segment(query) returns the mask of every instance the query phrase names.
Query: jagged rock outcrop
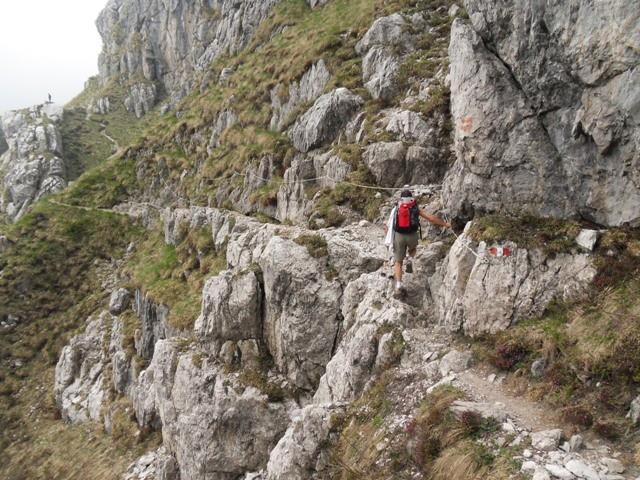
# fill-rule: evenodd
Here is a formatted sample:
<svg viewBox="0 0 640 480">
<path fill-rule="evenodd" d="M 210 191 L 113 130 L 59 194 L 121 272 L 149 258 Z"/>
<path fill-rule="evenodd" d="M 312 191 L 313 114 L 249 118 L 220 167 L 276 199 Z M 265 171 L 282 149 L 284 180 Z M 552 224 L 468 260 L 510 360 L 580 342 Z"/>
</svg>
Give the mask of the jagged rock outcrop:
<svg viewBox="0 0 640 480">
<path fill-rule="evenodd" d="M 103 379 L 105 374 L 104 369 L 108 357 L 104 351 L 109 348 L 105 343 L 112 326 L 112 318 L 107 311 L 88 319 L 85 332 L 73 338 L 71 342 L 63 349 L 56 367 L 54 393 L 63 418 L 72 423 L 79 423 L 90 419 L 96 421 L 101 421 L 101 411 L 106 394 Z"/>
<path fill-rule="evenodd" d="M 155 104 L 157 99 L 157 88 L 155 84 L 151 83 L 136 83 L 129 88 L 129 93 L 124 100 L 124 105 L 127 111 L 135 113 L 136 117 L 140 118 L 145 114 L 151 111 Z"/>
<path fill-rule="evenodd" d="M 234 375 L 225 374 L 220 367 L 205 358 L 198 365 L 192 353 L 180 353 L 180 348 L 174 341 L 158 341 L 155 355 L 149 367 L 141 376 L 141 387 L 136 402 L 140 424 L 158 416 L 162 423 L 164 444 L 175 455 L 182 480 L 196 479 L 205 477 L 223 480 L 231 480 L 248 471 L 256 470 L 266 463 L 269 453 L 286 428 L 288 421 L 287 409 L 283 403 L 270 403 L 266 395 L 254 388 L 242 385 Z"/>
<path fill-rule="evenodd" d="M 392 15 L 377 19 L 365 35 L 356 46 L 356 51 L 363 56 L 363 79 L 365 86 L 374 98 L 380 98 L 386 100 L 392 99 L 398 92 L 397 78 L 401 63 L 400 55 L 408 52 L 414 49 L 413 37 L 410 32 L 411 23 L 400 12 Z"/>
<path fill-rule="evenodd" d="M 62 190 L 67 184 L 62 142 L 59 126 L 63 115 L 62 107 L 54 104 L 37 105 L 29 109 L 6 112 L 0 120 L 1 129 L 4 133 L 8 148 L 0 157 L 0 174 L 2 181 L 0 200 L 0 211 L 4 212 L 11 220 L 16 220 L 22 216 L 30 205 L 44 196 Z"/>
<path fill-rule="evenodd" d="M 291 382 L 301 388 L 314 389 L 324 371 L 324 367 L 331 357 L 339 327 L 340 317 L 339 304 L 342 292 L 341 286 L 337 281 L 326 279 L 327 270 L 321 259 L 313 258 L 304 246 L 299 245 L 293 241 L 278 237 L 274 237 L 270 240 L 258 261 L 264 277 L 265 299 L 265 317 L 264 322 L 265 340 L 277 366 L 287 375 Z"/>
<path fill-rule="evenodd" d="M 310 405 L 296 412 L 287 431 L 270 454 L 266 479 L 271 480 L 298 480 L 316 478 L 314 475 L 326 469 L 330 464 L 330 459 L 323 455 L 322 448 L 329 440 L 335 417 L 344 411 L 342 407 Z"/>
<path fill-rule="evenodd" d="M 510 249 L 510 256 L 494 257 L 488 251 L 488 246 L 483 242 L 475 243 L 466 232 L 456 240 L 443 263 L 430 281 L 430 286 L 435 298 L 441 322 L 452 331 L 462 330 L 469 335 L 474 336 L 484 333 L 494 333 L 507 328 L 520 320 L 541 315 L 550 302 L 556 298 L 566 301 L 577 300 L 585 293 L 597 272 L 591 257 L 586 254 L 563 253 L 551 256 L 540 250 L 528 250 L 513 244 L 506 244 Z M 469 223 L 465 231 L 471 227 Z"/>
<path fill-rule="evenodd" d="M 142 290 L 137 289 L 134 296 L 133 309 L 140 319 L 141 323 L 141 328 L 139 333 L 135 339 L 135 346 L 137 354 L 142 358 L 147 359 L 151 359 L 153 355 L 155 345 L 158 340 L 169 338 L 177 334 L 176 330 L 171 326 L 167 320 L 169 313 L 169 308 L 165 305 L 155 302 L 153 298 L 146 294 Z"/>
<path fill-rule="evenodd" d="M 111 109 L 111 102 L 108 96 L 104 96 L 106 97 L 101 97 L 91 100 L 87 106 L 87 111 L 91 113 L 97 114 L 104 115 L 109 113 Z"/>
<path fill-rule="evenodd" d="M 156 87 L 168 94 L 170 103 L 174 104 L 193 88 L 194 72 L 201 71 L 224 52 L 235 53 L 247 44 L 256 28 L 268 15 L 277 0 L 252 0 L 241 2 L 230 0 L 218 0 L 202 2 L 167 2 L 159 0 L 110 0 L 99 16 L 96 23 L 104 45 L 99 60 L 100 81 L 104 84 L 113 80 L 127 80 L 133 85 L 129 94 L 131 109 L 141 115 L 157 98 Z M 146 81 L 142 84 L 138 83 L 140 78 Z"/>
<path fill-rule="evenodd" d="M 320 59 L 306 71 L 299 81 L 291 83 L 288 87 L 288 93 L 283 85 L 276 86 L 271 92 L 271 104 L 273 112 L 270 124 L 271 129 L 281 131 L 292 119 L 290 118 L 297 108 L 306 102 L 313 101 L 322 93 L 331 77 L 324 60 Z"/>
<path fill-rule="evenodd" d="M 333 141 L 353 116 L 364 103 L 362 99 L 345 88 L 339 88 L 317 99 L 313 106 L 298 119 L 290 131 L 290 137 L 297 150 L 301 152 L 307 152 L 312 149 L 317 148 Z"/>
<path fill-rule="evenodd" d="M 207 147 L 207 151 L 211 154 L 216 147 L 220 146 L 220 137 L 224 131 L 233 126 L 237 121 L 237 117 L 233 110 L 223 110 L 217 117 L 211 129 L 211 135 Z"/>
<path fill-rule="evenodd" d="M 606 225 L 620 225 L 626 222 L 638 223 L 640 200 L 638 157 L 640 130 L 640 76 L 640 46 L 636 33 L 640 28 L 640 14 L 631 1 L 615 0 L 596 3 L 586 0 L 574 4 L 552 3 L 533 8 L 528 1 L 488 3 L 478 0 L 466 0 L 465 4 L 471 21 L 455 20 L 450 43 L 452 110 L 455 127 L 456 164 L 447 177 L 444 191 L 445 203 L 455 214 L 468 217 L 481 211 L 526 212 L 544 216 L 581 216 Z"/>
</svg>

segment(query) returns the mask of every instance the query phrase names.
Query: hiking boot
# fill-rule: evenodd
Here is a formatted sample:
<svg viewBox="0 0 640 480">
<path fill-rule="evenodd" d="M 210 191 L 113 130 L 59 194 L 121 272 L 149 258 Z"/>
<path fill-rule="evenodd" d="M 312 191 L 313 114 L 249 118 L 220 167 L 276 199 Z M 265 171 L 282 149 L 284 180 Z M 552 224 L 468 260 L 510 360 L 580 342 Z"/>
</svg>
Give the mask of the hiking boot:
<svg viewBox="0 0 640 480">
<path fill-rule="evenodd" d="M 413 273 L 413 268 L 412 263 L 411 261 L 407 261 L 406 264 L 406 273 L 410 273 L 409 274 Z"/>
</svg>

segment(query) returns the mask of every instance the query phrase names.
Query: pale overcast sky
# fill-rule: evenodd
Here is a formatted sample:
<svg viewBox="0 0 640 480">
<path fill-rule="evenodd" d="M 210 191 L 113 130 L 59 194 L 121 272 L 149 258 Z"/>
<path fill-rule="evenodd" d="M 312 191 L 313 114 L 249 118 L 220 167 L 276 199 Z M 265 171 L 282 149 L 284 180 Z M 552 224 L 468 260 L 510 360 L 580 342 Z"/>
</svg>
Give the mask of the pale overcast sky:
<svg viewBox="0 0 640 480">
<path fill-rule="evenodd" d="M 81 92 L 86 79 L 97 73 L 97 60 L 101 47 L 101 40 L 95 25 L 95 19 L 108 0 L 0 0 L 0 112 L 25 107 L 45 101 L 49 92 L 55 102 L 65 103 Z"/>
</svg>

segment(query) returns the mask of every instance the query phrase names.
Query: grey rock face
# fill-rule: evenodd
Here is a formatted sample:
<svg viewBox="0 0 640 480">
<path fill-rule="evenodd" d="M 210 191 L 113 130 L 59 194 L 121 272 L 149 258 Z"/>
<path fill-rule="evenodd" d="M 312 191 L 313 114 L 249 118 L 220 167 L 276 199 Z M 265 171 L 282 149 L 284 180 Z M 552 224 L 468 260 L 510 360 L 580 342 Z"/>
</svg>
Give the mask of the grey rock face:
<svg viewBox="0 0 640 480">
<path fill-rule="evenodd" d="M 141 322 L 142 327 L 139 335 L 136 335 L 135 342 L 136 351 L 139 356 L 145 359 L 152 359 L 155 345 L 158 340 L 171 337 L 175 333 L 166 320 L 170 311 L 166 305 L 156 303 L 153 299 L 139 289 L 135 291 L 133 307 Z"/>
<path fill-rule="evenodd" d="M 102 97 L 91 100 L 87 106 L 87 110 L 92 113 L 97 114 L 104 115 L 110 112 L 111 109 L 111 105 L 109 97 Z"/>
<path fill-rule="evenodd" d="M 106 395 L 103 383 L 103 372 L 106 360 L 103 350 L 104 335 L 111 329 L 111 317 L 106 311 L 96 317 L 88 319 L 87 327 L 84 333 L 73 338 L 69 344 L 63 349 L 55 370 L 55 380 L 54 391 L 57 404 L 64 419 L 72 423 L 77 423 L 89 420 L 99 421 L 101 417 L 101 408 Z"/>
<path fill-rule="evenodd" d="M 314 105 L 297 120 L 290 132 L 290 137 L 297 150 L 305 152 L 329 143 L 335 139 L 339 133 L 363 104 L 363 99 L 352 93 L 347 88 L 340 88 L 318 98 Z"/>
<path fill-rule="evenodd" d="M 339 282 L 325 279 L 325 268 L 321 261 L 310 256 L 306 248 L 292 241 L 274 236 L 267 245 L 258 261 L 264 275 L 265 302 L 264 337 L 269 350 L 280 370 L 285 373 L 291 382 L 301 388 L 310 390 L 315 388 L 331 356 L 339 324 L 340 300 L 342 292 Z"/>
<path fill-rule="evenodd" d="M 131 292 L 124 288 L 120 288 L 113 291 L 110 298 L 109 307 L 109 312 L 113 315 L 118 315 L 122 313 L 129 305 L 131 298 Z"/>
<path fill-rule="evenodd" d="M 549 430 L 531 433 L 531 441 L 532 447 L 539 450 L 548 451 L 557 449 L 559 445 L 560 440 L 562 436 L 562 431 L 559 429 L 555 429 L 553 430 Z"/>
<path fill-rule="evenodd" d="M 559 254 L 552 259 L 540 251 L 530 251 L 511 245 L 511 257 L 492 257 L 487 250 L 488 246 L 482 242 L 478 245 L 463 234 L 456 240 L 443 264 L 429 282 L 438 307 L 441 321 L 449 328 L 455 331 L 459 329 L 472 336 L 485 332 L 494 333 L 507 328 L 521 319 L 541 315 L 551 300 L 557 297 L 566 300 L 579 298 L 590 284 L 596 273 L 590 257 L 586 255 Z"/>
<path fill-rule="evenodd" d="M 0 202 L 0 210 L 6 213 L 11 220 L 16 220 L 22 216 L 31 204 L 48 194 L 58 192 L 67 186 L 66 169 L 63 159 L 63 152 L 61 136 L 58 128 L 63 115 L 62 107 L 52 104 L 36 106 L 26 110 L 6 112 L 0 120 L 1 129 L 4 133 L 8 148 L 0 157 L 0 175 L 2 179 Z"/>
<path fill-rule="evenodd" d="M 323 445 L 328 440 L 333 416 L 342 409 L 330 406 L 310 405 L 295 413 L 293 419 L 286 432 L 271 453 L 267 468 L 267 480 L 307 480 L 322 470 L 318 460 Z"/>
<path fill-rule="evenodd" d="M 356 51 L 363 56 L 363 79 L 365 86 L 374 98 L 389 100 L 397 93 L 397 85 L 396 81 L 401 62 L 400 54 L 413 50 L 413 37 L 410 33 L 411 22 L 406 20 L 403 15 L 397 13 L 392 15 L 377 19 L 362 39 L 356 46 Z"/>
<path fill-rule="evenodd" d="M 377 183 L 386 187 L 401 186 L 405 184 L 405 180 L 404 176 L 406 169 L 406 148 L 402 142 L 381 142 L 370 145 L 366 149 L 363 156 L 363 160 L 376 179 Z"/>
<path fill-rule="evenodd" d="M 103 49 L 99 59 L 100 78 L 103 84 L 111 80 L 127 79 L 136 84 L 141 76 L 147 84 L 152 83 L 169 93 L 170 103 L 174 104 L 191 90 L 194 72 L 204 69 L 224 52 L 235 53 L 244 47 L 261 21 L 268 15 L 277 0 L 251 0 L 240 2 L 233 0 L 218 0 L 203 2 L 187 2 L 155 0 L 110 0 L 96 22 L 103 41 Z M 131 105 L 137 113 L 145 110 L 154 95 L 147 87 L 143 93 L 139 87 L 134 86 L 130 94 L 143 101 L 132 100 Z"/>
<path fill-rule="evenodd" d="M 298 82 L 293 82 L 288 88 L 288 95 L 285 87 L 281 85 L 276 86 L 271 92 L 271 102 L 273 111 L 273 115 L 270 123 L 271 129 L 281 131 L 285 127 L 291 116 L 298 106 L 306 102 L 314 101 L 324 90 L 331 76 L 324 61 L 321 59 L 308 69 Z"/>
<path fill-rule="evenodd" d="M 262 296 L 261 287 L 255 274 L 251 271 L 240 273 L 229 271 L 225 271 L 220 274 L 208 280 L 203 289 L 202 312 L 195 324 L 195 333 L 201 338 L 213 339 L 223 341 L 231 340 L 235 341 L 261 338 L 261 307 Z"/>
<path fill-rule="evenodd" d="M 277 197 L 276 218 L 281 221 L 288 220 L 299 223 L 303 223 L 308 219 L 311 212 L 312 202 L 307 197 L 305 187 L 315 184 L 322 188 L 334 188 L 336 184 L 344 180 L 353 168 L 333 152 L 333 150 L 325 153 L 313 152 L 296 155 L 293 160 L 291 166 L 285 172 L 284 181 L 278 191 Z"/>
<path fill-rule="evenodd" d="M 129 95 L 125 98 L 124 103 L 125 108 L 130 112 L 135 113 L 136 117 L 140 118 L 145 114 L 152 110 L 156 102 L 157 96 L 157 87 L 152 83 L 136 83 L 129 89 Z"/>
<path fill-rule="evenodd" d="M 607 226 L 637 221 L 640 202 L 638 167 L 640 92 L 638 85 L 640 57 L 636 33 L 640 27 L 640 12 L 629 3 L 621 0 L 595 3 L 585 0 L 573 5 L 554 3 L 534 8 L 529 1 L 488 3 L 474 0 L 464 2 L 473 26 L 455 19 L 450 43 L 452 110 L 455 124 L 456 166 L 449 172 L 444 191 L 445 203 L 454 213 L 466 216 L 478 211 L 526 212 L 564 217 L 579 214 Z"/>
<path fill-rule="evenodd" d="M 174 458 L 169 454 L 163 445 L 158 450 L 147 453 L 130 465 L 123 477 L 123 480 L 179 480 L 179 475 L 178 468 Z"/>
<path fill-rule="evenodd" d="M 406 184 L 429 184 L 441 181 L 446 165 L 442 154 L 438 149 L 431 147 L 422 147 L 418 145 L 412 145 L 407 148 L 403 141 L 383 142 L 371 144 L 364 149 L 363 160 L 376 179 L 377 183 L 387 187 L 400 187 Z"/>
</svg>

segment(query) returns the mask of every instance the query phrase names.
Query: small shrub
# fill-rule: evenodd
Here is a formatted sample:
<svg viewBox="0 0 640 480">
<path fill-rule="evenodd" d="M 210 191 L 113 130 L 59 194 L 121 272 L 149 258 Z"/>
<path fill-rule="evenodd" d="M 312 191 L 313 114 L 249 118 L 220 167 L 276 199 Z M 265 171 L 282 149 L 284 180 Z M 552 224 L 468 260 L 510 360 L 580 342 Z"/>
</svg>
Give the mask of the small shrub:
<svg viewBox="0 0 640 480">
<path fill-rule="evenodd" d="M 510 370 L 525 358 L 529 352 L 527 345 L 520 339 L 514 338 L 516 339 L 508 339 L 503 342 L 498 341 L 490 358 L 491 363 L 496 367 L 502 370 Z"/>
<path fill-rule="evenodd" d="M 561 414 L 563 420 L 569 423 L 585 427 L 590 427 L 593 423 L 593 416 L 587 407 L 581 405 L 577 405 L 564 408 Z"/>
<path fill-rule="evenodd" d="M 328 246 L 326 240 L 319 235 L 301 235 L 294 240 L 298 245 L 305 246 L 309 254 L 314 258 L 320 258 L 328 256 Z"/>
<path fill-rule="evenodd" d="M 613 441 L 619 439 L 623 431 L 621 425 L 617 422 L 610 420 L 604 419 L 600 419 L 595 422 L 593 426 L 594 431 L 599 435 L 609 440 Z"/>
</svg>

